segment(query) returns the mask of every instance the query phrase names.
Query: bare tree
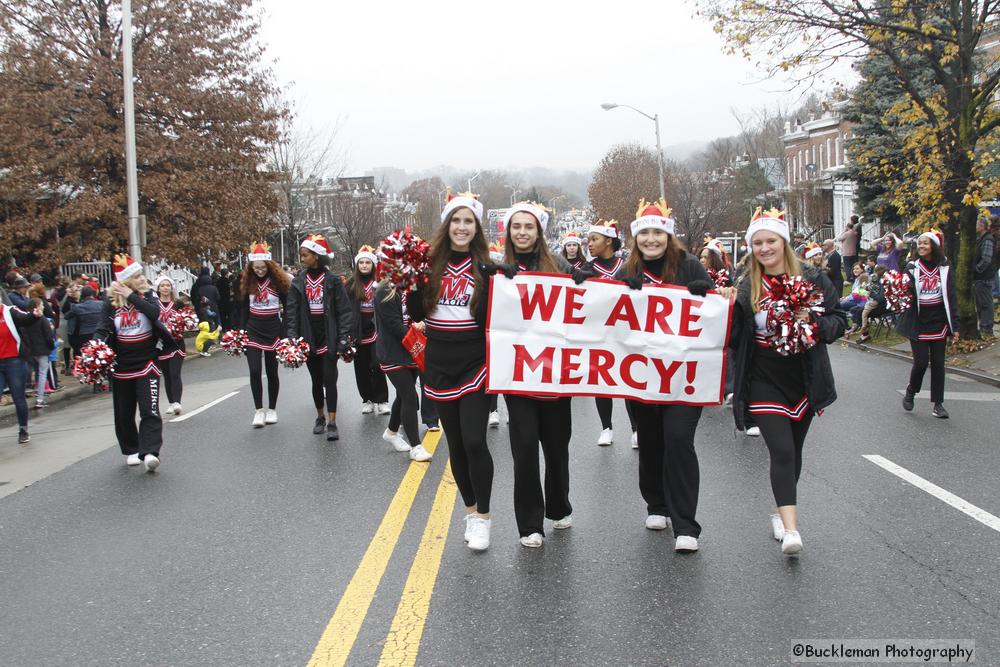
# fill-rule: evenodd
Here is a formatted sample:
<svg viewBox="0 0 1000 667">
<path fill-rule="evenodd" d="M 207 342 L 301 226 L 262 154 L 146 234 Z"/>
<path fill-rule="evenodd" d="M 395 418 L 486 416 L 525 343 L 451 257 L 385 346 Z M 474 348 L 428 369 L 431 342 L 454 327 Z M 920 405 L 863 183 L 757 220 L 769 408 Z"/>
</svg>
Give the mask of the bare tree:
<svg viewBox="0 0 1000 667">
<path fill-rule="evenodd" d="M 350 271 L 354 255 L 362 245 L 375 245 L 391 231 L 385 217 L 386 200 L 383 193 L 378 190 L 342 189 L 329 198 L 334 224 L 330 232 L 330 240 L 335 253 L 333 267 L 337 270 L 345 273 Z"/>
<path fill-rule="evenodd" d="M 629 222 L 633 219 L 640 199 L 652 200 L 658 198 L 659 186 L 658 164 L 655 152 L 639 144 L 623 144 L 614 147 L 606 153 L 599 166 L 588 189 L 588 194 L 596 219 L 615 219 L 622 223 L 622 229 L 627 230 Z"/>
</svg>

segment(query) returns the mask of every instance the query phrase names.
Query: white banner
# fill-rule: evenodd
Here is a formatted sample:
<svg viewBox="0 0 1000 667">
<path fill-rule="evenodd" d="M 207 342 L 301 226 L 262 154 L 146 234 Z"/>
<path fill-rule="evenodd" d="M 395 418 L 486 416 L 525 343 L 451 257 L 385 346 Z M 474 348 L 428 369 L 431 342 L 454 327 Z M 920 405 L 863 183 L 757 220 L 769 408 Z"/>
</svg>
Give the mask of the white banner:
<svg viewBox="0 0 1000 667">
<path fill-rule="evenodd" d="M 568 276 L 522 272 L 512 280 L 502 276 L 493 276 L 488 315 L 488 392 L 538 395 L 622 397 L 653 403 L 679 403 L 693 405 L 711 405 L 721 403 L 725 376 L 724 347 L 730 324 L 731 304 L 713 292 L 705 297 L 694 296 L 683 287 L 646 285 L 636 291 L 617 281 L 591 279 L 577 286 Z"/>
</svg>

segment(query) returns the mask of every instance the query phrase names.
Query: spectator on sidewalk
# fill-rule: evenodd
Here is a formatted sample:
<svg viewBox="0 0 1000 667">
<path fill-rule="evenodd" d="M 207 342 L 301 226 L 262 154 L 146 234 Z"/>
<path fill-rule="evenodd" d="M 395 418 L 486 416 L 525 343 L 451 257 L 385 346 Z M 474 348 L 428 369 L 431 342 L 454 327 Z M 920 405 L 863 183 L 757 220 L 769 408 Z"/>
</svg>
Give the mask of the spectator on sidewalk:
<svg viewBox="0 0 1000 667">
<path fill-rule="evenodd" d="M 199 317 L 199 321 L 210 323 L 212 332 L 220 327 L 219 315 L 219 293 L 212 280 L 209 267 L 203 267 L 197 280 L 192 290 L 192 300 Z"/>
<path fill-rule="evenodd" d="M 36 409 L 47 407 L 46 396 L 46 382 L 48 374 L 49 356 L 55 345 L 55 336 L 49 320 L 44 315 L 36 320 L 32 324 L 21 327 L 22 337 L 28 347 L 30 369 L 34 374 L 34 382 L 36 389 Z M 35 297 L 30 299 L 29 304 L 32 312 L 38 312 L 43 311 L 44 300 Z"/>
<path fill-rule="evenodd" d="M 28 292 L 30 288 L 30 283 L 22 276 L 18 275 L 13 282 L 13 291 L 10 292 L 9 296 L 14 306 L 26 312 L 30 311 Z"/>
<path fill-rule="evenodd" d="M 226 267 L 222 267 L 215 281 L 215 285 L 219 296 L 218 305 L 220 323 L 224 330 L 232 329 L 232 309 L 233 303 L 231 286 L 232 284 L 231 271 Z"/>
<path fill-rule="evenodd" d="M 858 259 L 859 234 L 856 229 L 859 219 L 857 215 L 852 215 L 845 229 L 835 240 L 841 244 L 841 250 L 843 262 L 843 271 L 850 275 L 854 265 Z M 840 282 L 843 283 L 843 277 Z"/>
<path fill-rule="evenodd" d="M 793 240 L 792 244 L 794 248 L 794 251 L 797 257 L 804 260 L 806 247 L 805 234 L 802 232 L 795 232 L 793 235 Z"/>
<path fill-rule="evenodd" d="M 61 350 L 63 361 L 63 374 L 68 375 L 71 368 L 71 348 L 66 342 L 68 338 L 65 320 L 62 316 L 62 305 L 67 295 L 68 288 L 72 282 L 68 276 L 61 276 L 56 287 L 51 292 L 49 300 L 54 315 L 53 326 L 56 331 L 57 340 L 63 341 L 63 345 L 57 345 Z M 52 363 L 51 368 L 55 369 L 56 364 Z"/>
<path fill-rule="evenodd" d="M 876 265 L 884 266 L 889 270 L 899 270 L 901 261 L 904 257 L 907 250 L 906 244 L 894 234 L 890 232 L 875 246 L 877 255 Z"/>
<path fill-rule="evenodd" d="M 870 318 L 882 317 L 888 313 L 887 304 L 881 279 L 887 271 L 885 267 L 877 267 L 868 281 L 868 299 L 861 313 L 859 342 L 865 342 L 869 340 L 868 325 Z"/>
<path fill-rule="evenodd" d="M 992 337 L 994 321 L 994 307 L 992 293 L 993 282 L 997 275 L 996 254 L 996 244 L 994 236 L 989 231 L 987 218 L 980 216 L 976 224 L 977 239 L 974 260 L 973 280 L 972 285 L 975 304 L 978 318 L 980 335 L 986 337 Z"/>
<path fill-rule="evenodd" d="M 102 321 L 104 307 L 102 302 L 97 299 L 94 290 L 89 286 L 71 287 L 66 300 L 63 305 L 63 312 L 66 317 L 68 340 L 75 356 L 79 355 L 84 344 L 93 338 L 95 332 Z"/>
<path fill-rule="evenodd" d="M 845 336 L 851 334 L 860 327 L 862 311 L 867 302 L 868 294 L 867 288 L 869 278 L 865 271 L 857 264 L 855 264 L 851 294 L 840 302 L 840 308 L 850 314 L 851 318 L 851 325 L 849 330 L 845 332 Z"/>
<path fill-rule="evenodd" d="M 25 444 L 31 441 L 28 432 L 28 409 L 25 391 L 25 362 L 30 353 L 27 343 L 23 339 L 20 328 L 32 325 L 42 316 L 41 310 L 37 310 L 29 313 L 0 303 L 0 395 L 9 386 L 16 411 L 19 428 L 18 443 Z"/>
<path fill-rule="evenodd" d="M 838 295 L 842 295 L 844 282 L 844 276 L 842 270 L 842 255 L 837 251 L 833 240 L 828 239 L 823 242 L 822 246 L 826 267 L 826 272 L 836 290 Z M 848 267 L 848 271 L 852 270 Z"/>
<path fill-rule="evenodd" d="M 994 272 L 993 283 L 993 295 L 995 299 L 1000 299 L 1000 217 L 993 215 L 990 219 L 990 231 L 994 238 L 995 251 L 994 254 L 994 262 L 998 270 Z"/>
</svg>

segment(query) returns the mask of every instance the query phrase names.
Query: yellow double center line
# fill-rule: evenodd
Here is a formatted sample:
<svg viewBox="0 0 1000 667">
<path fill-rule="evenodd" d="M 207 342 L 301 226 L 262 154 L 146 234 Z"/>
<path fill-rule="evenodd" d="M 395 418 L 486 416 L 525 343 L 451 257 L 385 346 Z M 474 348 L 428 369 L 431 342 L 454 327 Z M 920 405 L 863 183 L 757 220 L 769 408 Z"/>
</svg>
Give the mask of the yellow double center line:
<svg viewBox="0 0 1000 667">
<path fill-rule="evenodd" d="M 320 639 L 308 664 L 312 667 L 340 666 L 346 663 L 399 538 L 417 492 L 429 465 L 410 465 L 391 502 L 379 527 Z M 447 464 L 437 491 L 430 515 L 382 653 L 380 665 L 415 665 L 420 640 L 450 523 L 457 489 Z M 440 439 L 441 431 L 426 433 L 423 442 L 424 448 L 433 454 Z"/>
</svg>

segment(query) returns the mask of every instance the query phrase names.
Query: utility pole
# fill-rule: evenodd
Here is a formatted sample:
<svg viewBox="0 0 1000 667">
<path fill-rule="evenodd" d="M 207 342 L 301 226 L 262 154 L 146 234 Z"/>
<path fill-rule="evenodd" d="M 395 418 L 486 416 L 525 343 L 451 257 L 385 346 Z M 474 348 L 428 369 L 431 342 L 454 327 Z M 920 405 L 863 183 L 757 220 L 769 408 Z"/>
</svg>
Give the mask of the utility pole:
<svg viewBox="0 0 1000 667">
<path fill-rule="evenodd" d="M 123 0 L 122 5 L 123 20 L 122 27 L 123 69 L 124 92 L 125 135 L 128 231 L 129 235 L 129 249 L 131 257 L 137 262 L 141 262 L 142 251 L 139 226 L 136 146 L 135 135 L 135 120 L 133 78 L 132 39 L 132 21 L 131 0 Z"/>
</svg>

